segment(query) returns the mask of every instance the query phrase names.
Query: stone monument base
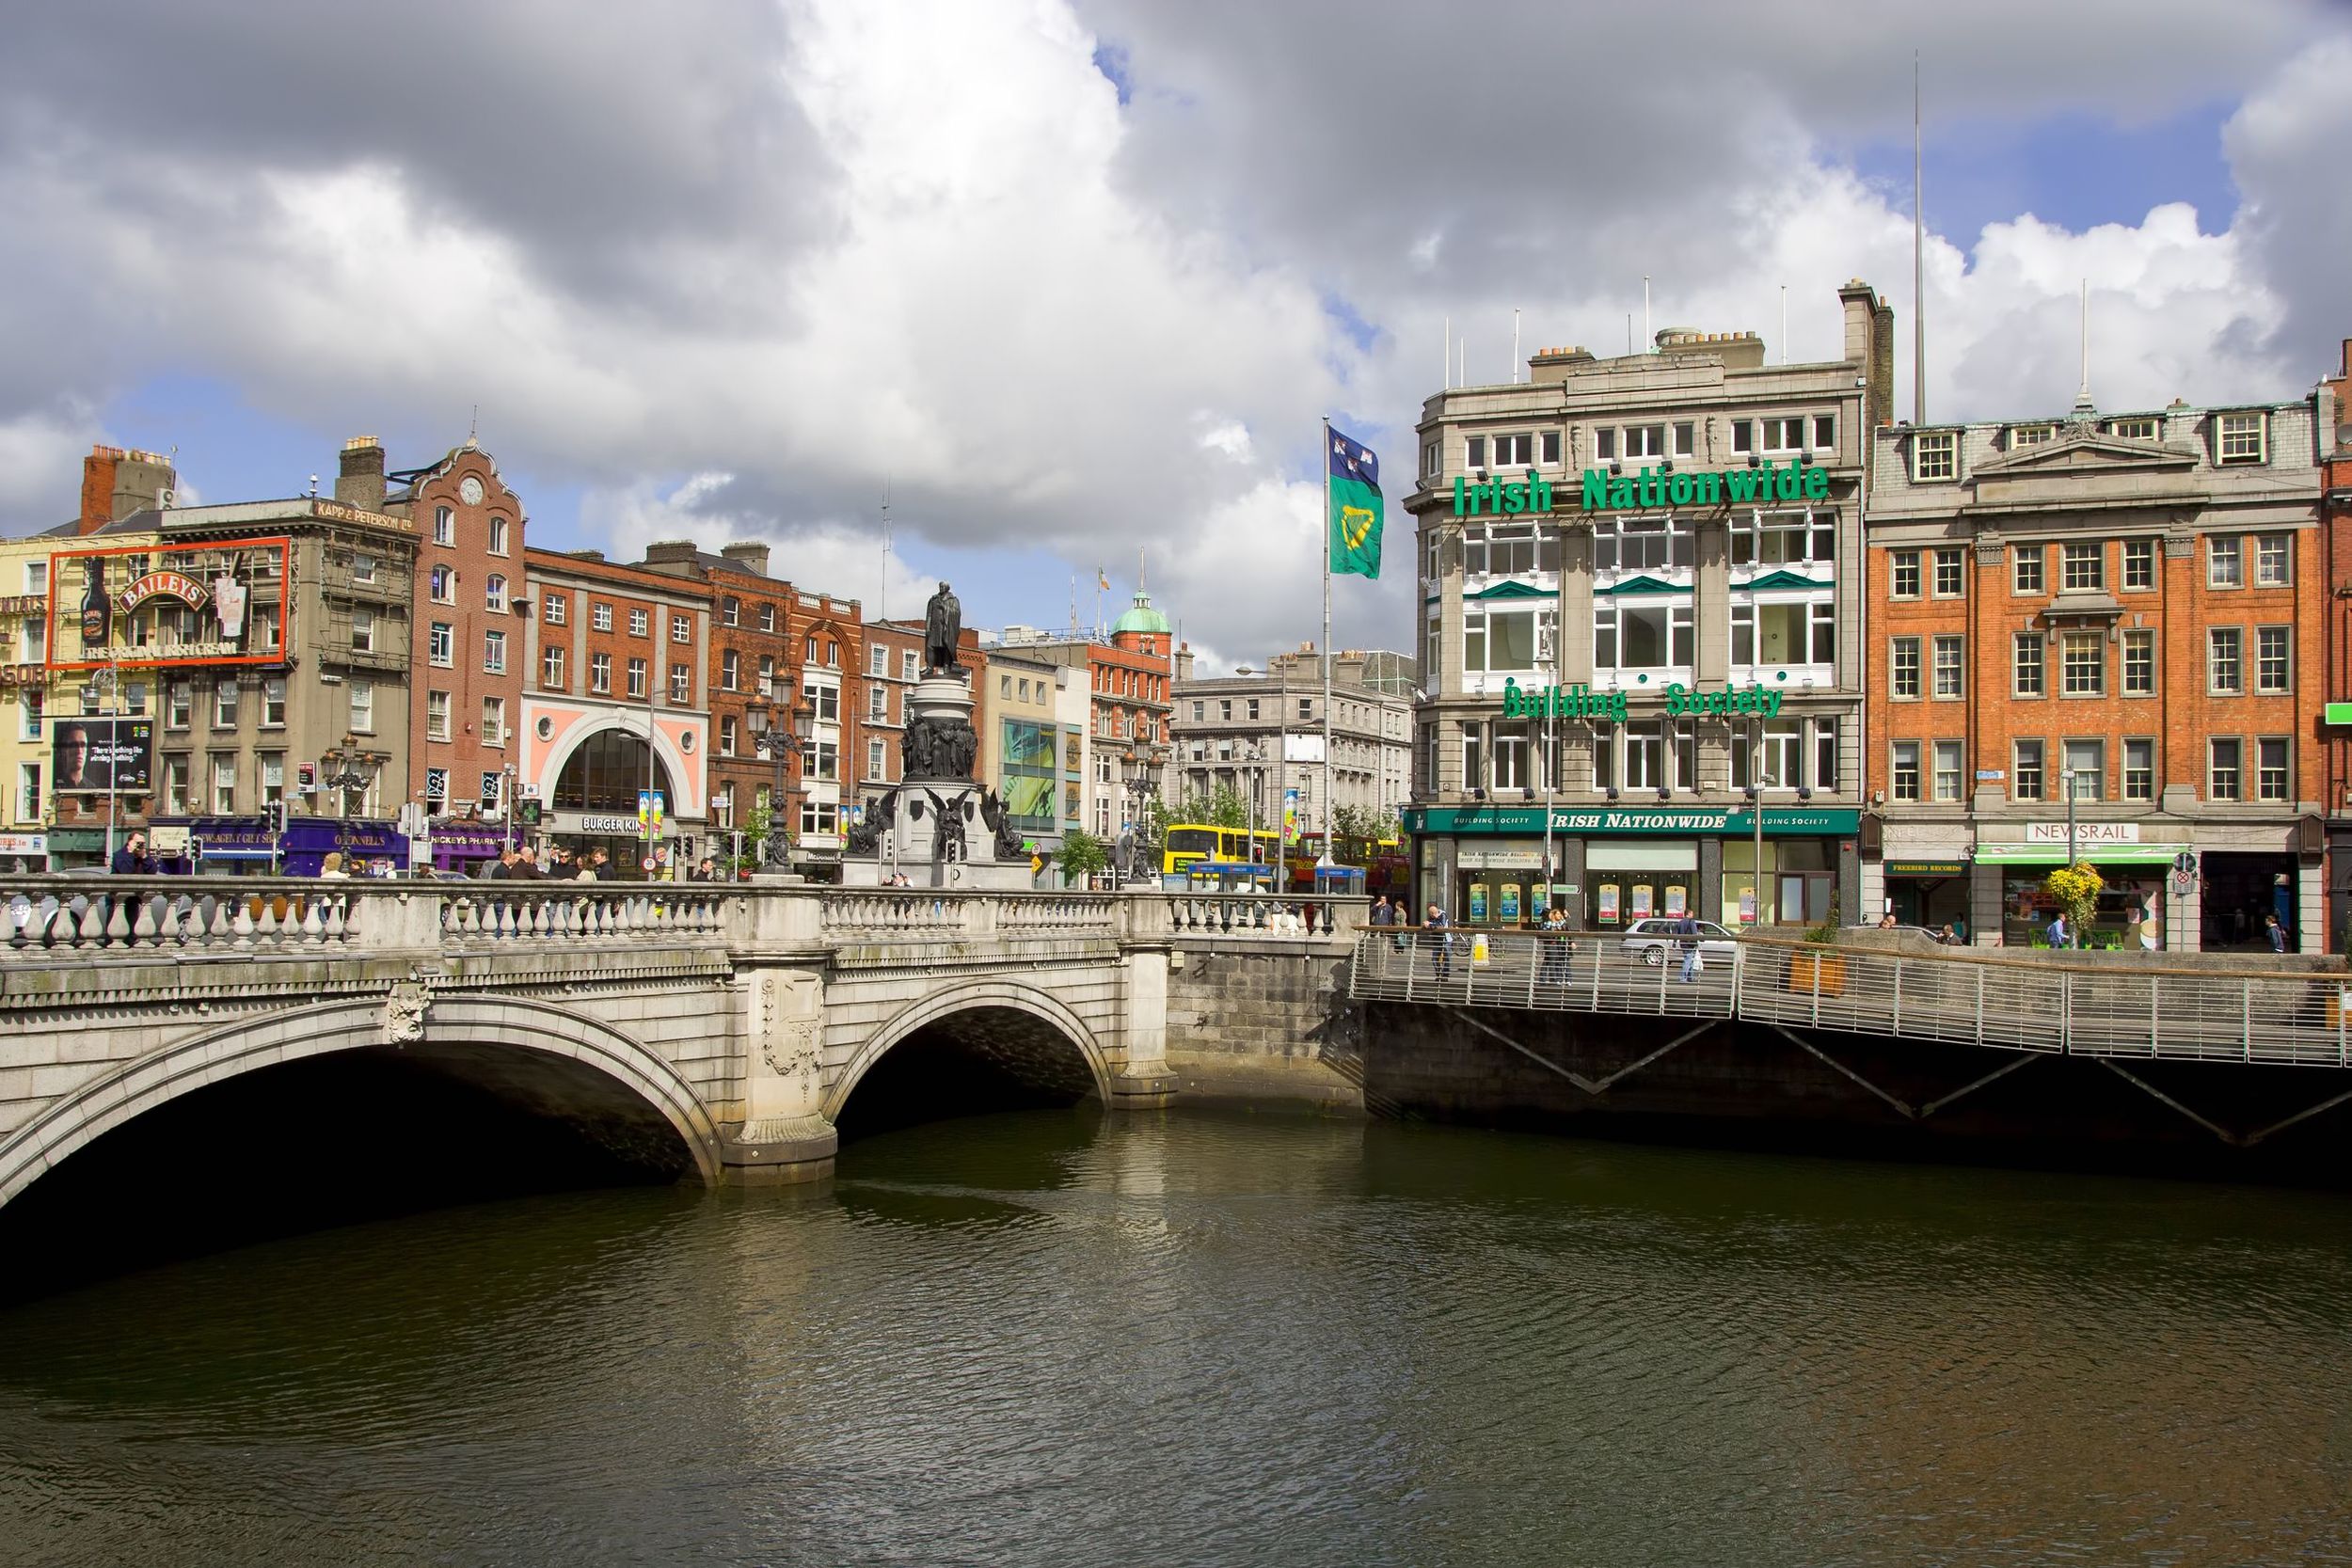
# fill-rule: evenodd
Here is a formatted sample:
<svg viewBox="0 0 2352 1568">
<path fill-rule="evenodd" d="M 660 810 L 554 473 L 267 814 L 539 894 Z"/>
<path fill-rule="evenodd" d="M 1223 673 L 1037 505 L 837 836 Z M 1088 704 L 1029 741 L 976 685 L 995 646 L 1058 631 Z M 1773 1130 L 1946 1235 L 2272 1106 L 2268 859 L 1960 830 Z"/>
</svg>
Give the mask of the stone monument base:
<svg viewBox="0 0 2352 1568">
<path fill-rule="evenodd" d="M 1034 884 L 1025 853 L 1000 854 L 1001 804 L 970 777 L 978 744 L 969 720 L 975 705 L 961 673 L 934 672 L 916 684 L 907 698 L 906 731 L 901 743 L 902 784 L 867 808 L 867 818 L 853 833 L 841 863 L 842 885 L 859 887 L 906 886 L 935 891 L 1029 891 Z"/>
</svg>

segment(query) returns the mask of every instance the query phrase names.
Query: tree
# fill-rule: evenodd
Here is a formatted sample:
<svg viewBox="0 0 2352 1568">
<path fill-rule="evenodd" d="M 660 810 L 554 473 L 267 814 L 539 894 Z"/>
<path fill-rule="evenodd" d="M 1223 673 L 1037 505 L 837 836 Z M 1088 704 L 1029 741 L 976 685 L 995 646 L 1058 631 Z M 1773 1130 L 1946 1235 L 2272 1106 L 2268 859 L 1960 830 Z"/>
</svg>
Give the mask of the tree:
<svg viewBox="0 0 2352 1568">
<path fill-rule="evenodd" d="M 795 836 L 789 828 L 774 823 L 774 811 L 771 801 L 763 798 L 748 813 L 744 826 L 746 856 L 755 865 L 766 860 L 766 843 L 772 826 L 787 850 L 795 842 Z"/>
<path fill-rule="evenodd" d="M 1243 795 L 1231 784 L 1220 784 L 1214 791 L 1205 795 L 1198 792 L 1189 793 L 1181 799 L 1166 816 L 1168 821 L 1215 826 L 1232 829 L 1246 828 L 1248 823 L 1248 805 Z"/>
<path fill-rule="evenodd" d="M 1343 804 L 1334 811 L 1334 824 L 1338 837 L 1343 840 L 1359 839 L 1373 845 L 1398 836 L 1399 825 L 1393 814 L 1384 809 Z"/>
<path fill-rule="evenodd" d="M 1079 878 L 1107 869 L 1109 863 L 1107 848 L 1104 841 L 1082 829 L 1073 828 L 1065 832 L 1056 863 L 1059 866 L 1065 887 Z"/>
</svg>

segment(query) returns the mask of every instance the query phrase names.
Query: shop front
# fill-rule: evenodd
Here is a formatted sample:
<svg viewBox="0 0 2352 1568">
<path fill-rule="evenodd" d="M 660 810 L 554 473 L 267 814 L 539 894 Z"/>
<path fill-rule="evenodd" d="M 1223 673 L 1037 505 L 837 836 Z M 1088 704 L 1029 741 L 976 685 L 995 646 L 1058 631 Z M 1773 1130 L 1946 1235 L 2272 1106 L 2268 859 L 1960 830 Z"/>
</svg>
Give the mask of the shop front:
<svg viewBox="0 0 2352 1568">
<path fill-rule="evenodd" d="M 431 824 L 429 838 L 434 870 L 469 876 L 478 874 L 490 861 L 495 860 L 509 844 L 516 841 L 502 827 L 473 822 L 466 824 L 438 819 Z"/>
<path fill-rule="evenodd" d="M 1883 912 L 1891 912 L 1899 926 L 1923 927 L 1939 932 L 1949 927 L 1965 933 L 1971 926 L 1970 860 L 1967 851 L 1957 850 L 1941 856 L 1889 859 L 1883 863 L 1884 903 Z"/>
<path fill-rule="evenodd" d="M 2090 925 L 2079 934 L 2080 945 L 2095 949 L 2198 950 L 2201 945 L 2188 927 L 2195 914 L 2195 900 L 2173 890 L 2169 873 L 2187 844 L 2077 839 L 2073 857 L 2097 870 L 2104 885 Z M 2058 908 L 2044 887 L 2050 872 L 2068 863 L 2068 846 L 2060 843 L 1980 844 L 1975 857 L 1981 884 L 1998 888 L 2000 944 L 2012 947 L 2047 947 L 2047 929 Z"/>
<path fill-rule="evenodd" d="M 1555 901 L 1577 928 L 1620 931 L 1638 920 L 1689 914 L 1731 926 L 1818 924 L 1833 917 L 1842 879 L 1857 873 L 1853 847 L 1860 816 L 1855 810 L 1767 807 L 1760 835 L 1752 812 L 1728 808 L 1554 808 L 1541 807 L 1412 807 L 1403 814 L 1403 830 L 1413 838 L 1420 916 L 1434 900 L 1460 926 L 1533 926 Z"/>
</svg>

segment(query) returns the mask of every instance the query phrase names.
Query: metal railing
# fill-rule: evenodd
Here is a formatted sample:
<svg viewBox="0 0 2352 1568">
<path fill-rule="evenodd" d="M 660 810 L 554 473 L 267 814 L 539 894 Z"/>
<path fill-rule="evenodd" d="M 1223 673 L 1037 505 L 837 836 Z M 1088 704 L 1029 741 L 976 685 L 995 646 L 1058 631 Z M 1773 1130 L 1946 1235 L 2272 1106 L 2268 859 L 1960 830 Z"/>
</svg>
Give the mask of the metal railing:
<svg viewBox="0 0 2352 1568">
<path fill-rule="evenodd" d="M 1622 936 L 1410 928 L 1360 930 L 1350 961 L 1348 990 L 1354 999 L 1632 1015 L 1739 1018 L 1792 1027 L 2107 1058 L 2229 1061 L 2352 1067 L 2352 974 L 2337 972 L 2168 970 L 2026 961 L 1966 953 L 1917 954 L 1741 940 L 1727 958 L 1708 957 L 1690 982 L 1681 979 L 1681 954 L 1671 945 L 1629 948 Z"/>
</svg>

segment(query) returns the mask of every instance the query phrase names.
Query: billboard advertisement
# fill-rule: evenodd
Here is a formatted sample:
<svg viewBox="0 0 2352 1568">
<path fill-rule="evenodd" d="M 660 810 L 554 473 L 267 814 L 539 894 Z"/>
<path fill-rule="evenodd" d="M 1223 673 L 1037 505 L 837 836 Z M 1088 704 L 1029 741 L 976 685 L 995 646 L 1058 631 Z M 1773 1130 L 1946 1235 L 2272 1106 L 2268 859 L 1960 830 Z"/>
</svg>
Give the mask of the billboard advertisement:
<svg viewBox="0 0 2352 1568">
<path fill-rule="evenodd" d="M 291 539 L 279 537 L 59 551 L 50 557 L 48 669 L 55 671 L 282 663 L 288 630 Z"/>
<path fill-rule="evenodd" d="M 137 795 L 151 792 L 154 722 L 151 719 L 72 716 L 52 719 L 52 791 L 56 794 L 87 794 L 109 791 Z"/>
<path fill-rule="evenodd" d="M 1057 726 L 1019 721 L 1003 720 L 1000 775 L 1001 796 L 1012 816 L 1051 823 L 1055 818 L 1055 783 L 1057 776 Z"/>
</svg>

